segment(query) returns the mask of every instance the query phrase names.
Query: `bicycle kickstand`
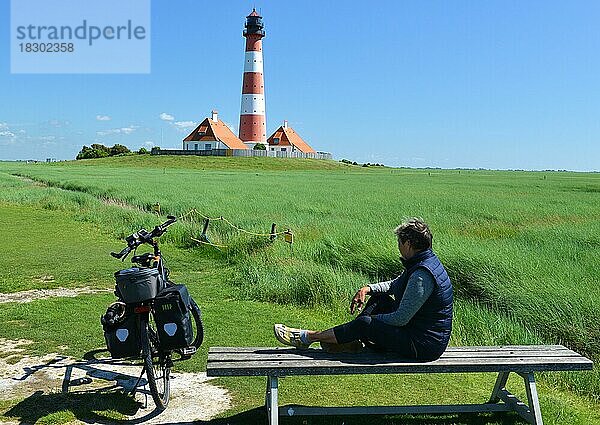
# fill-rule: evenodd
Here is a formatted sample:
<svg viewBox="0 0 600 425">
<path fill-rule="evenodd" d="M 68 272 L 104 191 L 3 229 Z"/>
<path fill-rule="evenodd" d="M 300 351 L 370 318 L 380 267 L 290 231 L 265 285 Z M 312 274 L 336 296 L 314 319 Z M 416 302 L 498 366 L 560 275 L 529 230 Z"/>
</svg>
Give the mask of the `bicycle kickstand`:
<svg viewBox="0 0 600 425">
<path fill-rule="evenodd" d="M 132 397 L 135 396 L 136 391 L 143 376 L 146 371 L 146 366 L 144 366 L 140 375 L 136 382 L 136 383 L 132 389 L 129 393 Z"/>
</svg>

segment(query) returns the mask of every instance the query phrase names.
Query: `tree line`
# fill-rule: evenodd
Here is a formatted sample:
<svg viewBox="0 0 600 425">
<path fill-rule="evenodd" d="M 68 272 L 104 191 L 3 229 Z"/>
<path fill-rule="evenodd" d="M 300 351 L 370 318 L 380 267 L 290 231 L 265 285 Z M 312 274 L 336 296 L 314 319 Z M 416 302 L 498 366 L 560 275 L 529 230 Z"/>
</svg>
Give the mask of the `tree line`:
<svg viewBox="0 0 600 425">
<path fill-rule="evenodd" d="M 146 148 L 142 147 L 137 151 L 133 152 L 125 146 L 120 144 L 116 144 L 111 147 L 105 146 L 101 144 L 93 144 L 89 146 L 84 145 L 76 157 L 77 160 L 84 159 L 102 158 L 120 155 L 135 154 L 146 154 L 150 153 Z"/>
</svg>

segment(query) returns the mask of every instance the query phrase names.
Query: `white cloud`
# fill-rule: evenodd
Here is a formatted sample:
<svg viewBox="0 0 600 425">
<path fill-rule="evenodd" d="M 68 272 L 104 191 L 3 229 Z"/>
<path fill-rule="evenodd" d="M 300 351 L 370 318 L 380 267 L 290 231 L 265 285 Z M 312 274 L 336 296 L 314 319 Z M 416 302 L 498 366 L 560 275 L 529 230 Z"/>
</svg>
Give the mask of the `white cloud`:
<svg viewBox="0 0 600 425">
<path fill-rule="evenodd" d="M 120 129 L 123 134 L 130 134 L 138 128 L 135 126 L 128 126 L 130 127 L 125 127 Z"/>
<path fill-rule="evenodd" d="M 8 128 L 8 124 L 6 123 L 0 123 L 0 129 L 6 129 Z"/>
<path fill-rule="evenodd" d="M 121 128 L 109 129 L 110 130 L 97 131 L 97 135 L 101 137 L 108 136 L 108 135 L 123 134 L 128 135 L 134 132 L 138 127 L 139 126 L 135 126 L 131 125 L 131 126 Z"/>
<path fill-rule="evenodd" d="M 183 130 L 191 128 L 196 126 L 198 124 L 193 121 L 180 121 L 178 122 L 174 122 L 173 125 L 178 129 Z"/>
<path fill-rule="evenodd" d="M 44 141 L 52 141 L 56 139 L 56 137 L 54 136 L 41 136 L 40 135 L 39 140 Z"/>
<path fill-rule="evenodd" d="M 111 119 L 111 117 L 106 115 L 96 115 L 96 120 L 101 121 L 110 121 Z"/>
<path fill-rule="evenodd" d="M 0 131 L 0 146 L 13 145 L 17 140 L 15 135 L 13 132 L 6 130 L 2 130 L 4 131 Z"/>
<path fill-rule="evenodd" d="M 109 129 L 111 130 L 97 131 L 97 135 L 101 137 L 109 135 L 117 134 L 121 132 L 121 130 L 119 129 Z"/>
<path fill-rule="evenodd" d="M 155 143 L 152 141 L 145 141 L 143 144 L 143 146 L 150 149 L 155 146 Z"/>
<path fill-rule="evenodd" d="M 174 121 L 175 117 L 172 115 L 164 112 L 160 114 L 160 119 L 164 121 Z"/>
</svg>

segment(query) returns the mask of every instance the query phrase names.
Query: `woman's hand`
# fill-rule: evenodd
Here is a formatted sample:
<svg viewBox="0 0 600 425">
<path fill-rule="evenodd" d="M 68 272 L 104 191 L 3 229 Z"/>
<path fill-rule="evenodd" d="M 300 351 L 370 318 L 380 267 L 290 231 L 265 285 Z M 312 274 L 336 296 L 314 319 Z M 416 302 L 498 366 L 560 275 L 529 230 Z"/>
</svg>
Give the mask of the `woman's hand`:
<svg viewBox="0 0 600 425">
<path fill-rule="evenodd" d="M 365 303 L 365 298 L 370 292 L 370 286 L 365 286 L 359 289 L 353 298 L 350 307 L 350 313 L 353 314 L 361 311 Z"/>
</svg>

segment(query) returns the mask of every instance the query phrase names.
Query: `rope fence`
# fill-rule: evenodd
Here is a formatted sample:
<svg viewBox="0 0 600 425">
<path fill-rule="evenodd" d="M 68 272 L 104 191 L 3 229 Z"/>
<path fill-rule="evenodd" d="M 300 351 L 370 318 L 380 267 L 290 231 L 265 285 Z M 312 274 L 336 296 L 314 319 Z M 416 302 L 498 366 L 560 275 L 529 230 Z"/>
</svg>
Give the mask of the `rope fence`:
<svg viewBox="0 0 600 425">
<path fill-rule="evenodd" d="M 208 236 L 208 230 L 211 221 L 221 221 L 237 231 L 253 236 L 262 237 L 268 237 L 272 242 L 279 236 L 283 235 L 285 242 L 289 243 L 291 248 L 294 241 L 293 232 L 289 229 L 282 231 L 276 231 L 276 224 L 272 223 L 270 233 L 258 233 L 247 230 L 236 225 L 224 217 L 222 216 L 212 218 L 201 213 L 195 208 L 194 208 L 178 217 L 178 220 L 184 220 L 190 217 L 199 217 L 203 219 L 204 223 L 202 232 L 198 238 L 191 237 L 192 240 L 198 243 L 212 246 L 218 249 L 223 248 L 228 248 L 228 246 L 213 243 Z M 160 207 L 157 203 L 155 209 L 160 213 Z"/>
</svg>

